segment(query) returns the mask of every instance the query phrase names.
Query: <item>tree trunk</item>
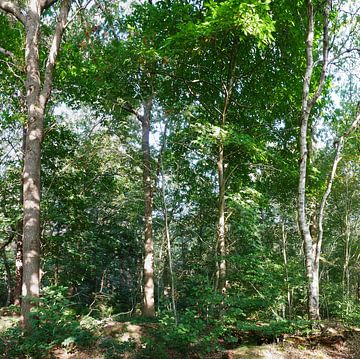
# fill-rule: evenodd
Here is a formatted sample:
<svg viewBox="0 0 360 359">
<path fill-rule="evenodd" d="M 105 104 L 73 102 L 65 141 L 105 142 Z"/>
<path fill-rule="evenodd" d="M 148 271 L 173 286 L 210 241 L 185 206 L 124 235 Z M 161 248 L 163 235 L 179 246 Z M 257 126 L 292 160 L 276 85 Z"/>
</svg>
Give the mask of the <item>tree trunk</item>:
<svg viewBox="0 0 360 359">
<path fill-rule="evenodd" d="M 23 277 L 23 236 L 22 231 L 23 223 L 22 219 L 20 219 L 17 228 L 16 246 L 15 261 L 15 276 L 14 295 L 13 299 L 14 305 L 19 306 L 21 306 L 22 285 Z"/>
<path fill-rule="evenodd" d="M 13 16 L 25 26 L 25 53 L 26 75 L 25 87 L 26 91 L 27 121 L 27 127 L 23 171 L 23 205 L 24 209 L 23 218 L 23 274 L 21 311 L 22 315 L 22 322 L 25 329 L 30 329 L 30 312 L 39 297 L 40 283 L 40 197 L 41 189 L 40 176 L 41 154 L 41 143 L 43 136 L 44 117 L 46 105 L 50 97 L 53 77 L 53 72 L 60 47 L 61 40 L 66 26 L 67 19 L 71 4 L 71 0 L 62 0 L 60 11 L 47 59 L 42 84 L 39 63 L 39 44 L 41 21 L 41 14 L 43 10 L 53 5 L 56 1 L 48 0 L 31 0 L 27 1 L 26 16 L 18 1 L 9 1 L 0 0 L 0 9 Z"/>
<path fill-rule="evenodd" d="M 218 205 L 217 241 L 216 246 L 219 253 L 219 260 L 217 264 L 216 289 L 222 293 L 226 292 L 227 283 L 226 278 L 227 274 L 226 253 L 227 255 L 226 242 L 226 219 L 225 215 L 226 205 L 225 195 L 226 191 L 225 162 L 225 158 L 224 154 L 225 150 L 223 133 L 220 133 L 218 152 L 217 170 L 218 174 L 218 184 L 219 188 Z M 238 42 L 236 39 L 233 44 L 230 61 L 228 67 L 227 81 L 223 85 L 224 103 L 220 118 L 219 128 L 223 131 L 225 126 L 232 95 L 233 88 L 235 84 L 235 73 L 238 50 Z"/>
<path fill-rule="evenodd" d="M 283 222 L 281 226 L 282 238 L 282 251 L 284 264 L 285 274 L 285 280 L 287 291 L 287 295 L 288 315 L 288 319 L 291 320 L 292 318 L 292 293 L 289 281 L 289 271 L 288 267 L 287 250 L 287 234 L 285 228 L 285 223 Z M 284 318 L 285 320 L 285 315 Z"/>
<path fill-rule="evenodd" d="M 218 290 L 225 293 L 226 289 L 226 234 L 225 211 L 225 188 L 224 165 L 224 145 L 222 142 L 219 147 L 219 155 L 217 164 L 218 170 L 219 194 L 219 204 L 217 236 L 217 240 L 220 258 L 218 268 Z"/>
<path fill-rule="evenodd" d="M 306 184 L 308 153 L 308 144 L 307 140 L 308 134 L 308 124 L 311 112 L 314 105 L 322 92 L 326 77 L 326 73 L 328 62 L 329 43 L 328 32 L 328 23 L 329 1 L 324 5 L 323 48 L 323 59 L 319 82 L 314 94 L 310 97 L 310 88 L 314 67 L 313 55 L 314 45 L 314 10 L 312 0 L 307 0 L 307 27 L 306 50 L 306 66 L 303 84 L 302 99 L 299 149 L 300 155 L 298 195 L 298 219 L 300 232 L 304 245 L 306 272 L 308 287 L 308 314 L 310 320 L 318 320 L 320 316 L 319 311 L 319 260 L 321 248 L 321 241 L 312 237 L 309 224 L 307 220 L 306 195 Z"/>
<path fill-rule="evenodd" d="M 17 234 L 16 235 L 16 241 L 15 264 L 15 275 L 14 296 L 14 305 L 19 306 L 21 305 L 22 286 L 23 276 L 23 219 L 21 218 L 18 222 L 16 230 Z M 22 166 L 23 166 L 26 147 L 26 128 L 27 127 L 23 126 L 22 149 Z M 24 200 L 23 202 L 23 180 L 21 177 L 21 186 L 19 200 L 20 205 L 23 209 Z"/>
<path fill-rule="evenodd" d="M 142 315 L 146 317 L 155 317 L 154 291 L 154 258 L 153 249 L 152 226 L 152 204 L 153 200 L 151 174 L 151 162 L 149 136 L 150 136 L 150 118 L 152 106 L 152 99 L 150 99 L 143 104 L 144 113 L 142 116 L 138 116 L 142 125 L 142 141 L 143 163 L 143 175 L 144 197 L 144 293 Z"/>
<path fill-rule="evenodd" d="M 70 0 L 63 0 L 61 6 L 59 17 L 53 38 L 46 65 L 44 79 L 42 87 L 39 65 L 39 35 L 40 31 L 42 6 L 45 2 L 38 0 L 29 0 L 25 26 L 26 34 L 25 59 L 27 76 L 26 83 L 26 97 L 28 117 L 24 160 L 23 181 L 23 197 L 24 205 L 23 228 L 23 273 L 22 296 L 22 308 L 21 308 L 23 324 L 26 329 L 30 329 L 30 310 L 36 305 L 40 290 L 40 209 L 41 187 L 40 175 L 41 163 L 41 144 L 43 137 L 44 117 L 46 105 L 51 93 L 51 88 L 54 68 L 62 37 L 66 24 L 71 2 Z"/>
<path fill-rule="evenodd" d="M 177 317 L 176 303 L 175 296 L 175 278 L 173 269 L 172 256 L 171 242 L 170 235 L 169 224 L 168 211 L 166 201 L 166 182 L 163 170 L 162 162 L 161 164 L 161 168 L 162 188 L 162 193 L 164 209 L 163 213 L 164 213 L 165 230 L 165 234 L 167 246 L 168 262 L 170 275 L 171 287 L 171 291 L 172 309 L 173 309 L 175 325 L 177 326 L 178 322 Z M 165 135 L 166 137 L 166 132 Z"/>
<path fill-rule="evenodd" d="M 44 109 L 40 107 L 39 98 L 41 88 L 41 84 L 39 66 L 39 39 L 41 10 L 40 1 L 32 0 L 29 3 L 29 7 L 26 19 L 26 40 L 25 55 L 27 75 L 26 85 L 27 107 L 28 117 L 24 160 L 23 179 L 23 195 L 24 205 L 23 228 L 23 265 L 22 306 L 22 317 L 25 328 L 30 328 L 29 319 L 31 308 L 35 305 L 36 301 L 39 296 L 40 285 L 40 184 L 41 143 L 43 135 L 43 131 Z"/>
<path fill-rule="evenodd" d="M 10 267 L 7 258 L 6 254 L 6 250 L 4 247 L 2 250 L 2 254 L 5 270 L 5 279 L 7 290 L 7 296 L 5 306 L 9 306 L 11 302 L 12 298 L 12 277 Z"/>
</svg>

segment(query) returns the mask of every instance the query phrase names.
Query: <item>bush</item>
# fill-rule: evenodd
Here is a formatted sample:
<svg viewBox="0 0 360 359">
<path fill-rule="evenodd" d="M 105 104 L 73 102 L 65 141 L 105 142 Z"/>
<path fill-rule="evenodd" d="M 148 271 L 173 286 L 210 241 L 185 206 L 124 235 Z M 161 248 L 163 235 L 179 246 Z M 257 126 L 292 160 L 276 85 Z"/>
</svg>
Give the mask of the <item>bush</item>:
<svg viewBox="0 0 360 359">
<path fill-rule="evenodd" d="M 67 288 L 53 286 L 44 288 L 43 295 L 39 301 L 39 305 L 35 308 L 31 314 L 31 326 L 30 335 L 24 334 L 19 326 L 14 327 L 9 329 L 1 335 L 1 345 L 6 358 L 21 358 L 25 357 L 38 358 L 43 358 L 49 355 L 50 351 L 57 347 L 61 347 L 68 351 L 74 350 L 75 347 L 90 346 L 95 338 L 90 331 L 81 327 L 75 311 L 72 308 L 72 303 L 66 296 Z"/>
<path fill-rule="evenodd" d="M 183 353 L 191 352 L 202 353 L 207 353 L 219 348 L 219 338 L 226 334 L 226 329 L 219 321 L 209 318 L 205 319 L 200 316 L 199 313 L 193 310 L 188 309 L 180 315 L 178 325 L 174 326 L 174 319 L 169 315 L 164 314 L 160 320 L 160 330 L 158 333 L 165 344 L 167 348 Z"/>
</svg>

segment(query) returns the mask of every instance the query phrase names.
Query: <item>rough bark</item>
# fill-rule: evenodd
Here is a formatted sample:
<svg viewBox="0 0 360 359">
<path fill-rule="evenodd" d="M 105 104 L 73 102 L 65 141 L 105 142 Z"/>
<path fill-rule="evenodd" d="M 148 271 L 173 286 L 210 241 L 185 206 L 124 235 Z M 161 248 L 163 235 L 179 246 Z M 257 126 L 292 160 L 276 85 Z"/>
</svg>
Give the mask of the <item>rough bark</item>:
<svg viewBox="0 0 360 359">
<path fill-rule="evenodd" d="M 26 328 L 30 328 L 29 317 L 30 311 L 39 295 L 40 287 L 40 279 L 39 275 L 40 269 L 40 174 L 41 144 L 43 133 L 44 108 L 40 108 L 39 97 L 41 86 L 39 63 L 39 38 L 41 9 L 39 1 L 33 0 L 29 2 L 28 12 L 26 18 L 26 39 L 25 56 L 27 77 L 26 84 L 26 94 L 28 118 L 24 160 L 23 179 L 23 193 L 24 205 L 23 228 L 23 273 L 22 296 L 22 307 L 21 307 L 23 323 Z"/>
<path fill-rule="evenodd" d="M 142 312 L 143 316 L 150 317 L 155 317 L 154 288 L 154 259 L 153 248 L 152 225 L 152 207 L 153 199 L 151 173 L 151 161 L 149 137 L 150 135 L 150 120 L 152 105 L 152 100 L 150 99 L 143 103 L 144 115 L 138 115 L 138 119 L 141 121 L 142 127 L 142 142 L 143 164 L 143 176 L 144 198 L 144 261 L 143 276 L 144 286 L 143 291 L 144 295 Z"/>
<path fill-rule="evenodd" d="M 23 222 L 23 272 L 22 295 L 22 319 L 25 329 L 30 329 L 29 314 L 39 295 L 40 285 L 40 195 L 41 191 L 40 176 L 41 154 L 41 143 L 43 136 L 43 126 L 46 104 L 50 96 L 54 68 L 67 18 L 70 7 L 71 0 L 62 0 L 59 17 L 54 34 L 52 44 L 48 55 L 43 84 L 41 82 L 39 62 L 39 42 L 41 19 L 41 12 L 48 6 L 52 5 L 54 1 L 29 0 L 25 15 L 16 1 L 0 0 L 0 9 L 12 15 L 25 26 L 25 50 L 26 80 L 25 84 L 27 112 L 27 127 L 23 174 L 23 203 L 24 207 Z"/>
</svg>

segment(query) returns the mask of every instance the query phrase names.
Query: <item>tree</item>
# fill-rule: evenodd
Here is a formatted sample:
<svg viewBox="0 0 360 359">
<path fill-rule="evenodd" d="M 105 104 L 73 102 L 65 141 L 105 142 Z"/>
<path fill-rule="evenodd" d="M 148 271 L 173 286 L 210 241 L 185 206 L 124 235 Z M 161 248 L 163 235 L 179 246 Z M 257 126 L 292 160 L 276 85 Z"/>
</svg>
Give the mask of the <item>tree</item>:
<svg viewBox="0 0 360 359">
<path fill-rule="evenodd" d="M 306 50 L 306 67 L 304 77 L 303 86 L 300 129 L 299 140 L 299 152 L 300 156 L 299 163 L 298 208 L 298 216 L 299 226 L 304 245 L 306 268 L 306 272 L 308 283 L 308 315 L 311 320 L 316 320 L 320 319 L 319 302 L 319 272 L 320 258 L 323 239 L 323 223 L 326 204 L 331 191 L 338 163 L 340 160 L 345 138 L 358 129 L 359 115 L 357 112 L 354 120 L 350 126 L 335 142 L 336 149 L 331 168 L 325 187 L 323 194 L 315 212 L 309 214 L 310 210 L 306 203 L 306 179 L 308 175 L 308 163 L 311 159 L 310 156 L 313 148 L 311 134 L 315 130 L 310 122 L 313 111 L 321 95 L 323 95 L 328 77 L 328 69 L 329 65 L 333 60 L 329 60 L 330 50 L 330 12 L 332 8 L 331 1 L 324 2 L 322 10 L 322 18 L 323 28 L 321 32 L 322 38 L 322 45 L 321 66 L 319 74 L 315 74 L 316 64 L 314 60 L 314 54 L 316 46 L 315 39 L 316 32 L 315 23 L 316 23 L 314 5 L 312 0 L 307 0 L 307 27 Z M 338 58 L 342 53 L 334 55 L 334 58 Z M 331 34 L 336 38 L 337 33 Z M 352 51 L 348 48 L 345 53 Z"/>
<path fill-rule="evenodd" d="M 50 97 L 53 77 L 53 73 L 63 34 L 65 29 L 71 4 L 70 0 L 62 0 L 57 22 L 50 47 L 44 72 L 41 75 L 40 60 L 40 30 L 42 23 L 41 17 L 45 10 L 54 5 L 57 1 L 49 0 L 29 0 L 26 8 L 22 8 L 17 2 L 0 0 L 0 9 L 14 17 L 25 27 L 25 55 L 26 77 L 25 85 L 27 113 L 27 122 L 23 177 L 23 198 L 24 206 L 23 229 L 23 256 L 24 260 L 23 269 L 22 304 L 22 318 L 25 329 L 30 329 L 30 310 L 36 304 L 36 300 L 39 296 L 40 286 L 40 209 L 41 187 L 40 177 L 41 161 L 41 144 L 44 132 L 44 119 L 47 103 Z"/>
</svg>

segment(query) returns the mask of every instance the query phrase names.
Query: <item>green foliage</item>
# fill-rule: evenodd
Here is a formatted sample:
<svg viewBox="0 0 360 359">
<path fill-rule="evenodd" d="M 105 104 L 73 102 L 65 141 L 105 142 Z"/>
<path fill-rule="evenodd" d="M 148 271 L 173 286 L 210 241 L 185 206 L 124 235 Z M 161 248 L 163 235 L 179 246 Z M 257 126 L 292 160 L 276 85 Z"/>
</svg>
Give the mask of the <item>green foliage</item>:
<svg viewBox="0 0 360 359">
<path fill-rule="evenodd" d="M 94 341 L 94 337 L 92 333 L 81 327 L 78 316 L 73 308 L 73 302 L 67 298 L 67 288 L 59 286 L 59 287 L 52 286 L 44 288 L 43 295 L 40 299 L 39 304 L 31 314 L 31 328 L 29 333 L 23 333 L 20 327 L 16 326 L 5 331 L 1 336 L 1 343 L 4 348 L 4 353 L 7 358 L 17 358 L 27 356 L 34 358 L 45 358 L 55 347 L 61 347 L 69 351 L 73 350 L 77 347 L 86 347 L 91 345 Z"/>
<path fill-rule="evenodd" d="M 181 312 L 177 326 L 174 325 L 174 320 L 170 314 L 163 314 L 159 321 L 160 325 L 160 330 L 157 334 L 166 347 L 181 353 L 200 353 L 204 354 L 215 350 L 220 347 L 218 340 L 226 332 L 226 328 L 219 322 L 209 316 L 204 318 L 200 316 L 196 310 L 186 309 L 182 314 Z"/>
<path fill-rule="evenodd" d="M 279 339 L 286 333 L 308 334 L 309 324 L 299 319 L 306 316 L 306 283 L 302 244 L 299 237 L 296 210 L 298 175 L 298 138 L 303 76 L 305 67 L 306 3 L 299 0 L 281 0 L 159 1 L 134 3 L 123 11 L 124 1 L 99 1 L 80 12 L 68 25 L 54 84 L 54 96 L 46 115 L 44 140 L 42 144 L 42 261 L 44 292 L 33 318 L 32 334 L 26 337 L 17 326 L 3 333 L 0 345 L 6 357 L 43 357 L 59 346 L 71 352 L 76 346 L 92 346 L 96 335 L 101 335 L 102 320 L 116 313 L 137 314 L 141 305 L 143 226 L 142 162 L 140 147 L 140 124 L 133 112 L 141 110 L 141 102 L 151 95 L 154 105 L 151 117 L 152 172 L 154 203 L 153 220 L 156 296 L 159 321 L 137 317 L 130 321 L 152 328 L 151 335 L 142 336 L 143 346 L 106 337 L 97 342 L 106 358 L 117 358 L 129 351 L 140 358 L 190 357 L 246 341 L 269 342 Z M 321 258 L 321 314 L 323 318 L 340 318 L 358 325 L 359 247 L 358 219 L 360 214 L 358 134 L 348 137 L 341 166 L 325 214 L 323 252 Z M 20 191 L 22 125 L 26 122 L 26 107 L 23 94 L 23 28 L 11 18 L 0 13 L 0 45 L 16 55 L 11 62 L 0 52 L 0 239 L 2 244 L 15 233 L 21 216 Z M 347 85 L 337 84 L 335 75 L 325 83 L 324 94 L 336 92 L 337 96 L 324 96 L 317 102 L 309 133 L 318 146 L 312 146 L 307 179 L 307 204 L 316 213 L 316 203 L 323 193 L 334 153 L 334 138 L 345 131 L 354 116 L 358 84 L 352 80 Z M 224 146 L 227 290 L 225 295 L 215 290 L 217 266 L 219 261 L 216 239 L 219 195 L 218 161 L 220 144 Z M 164 237 L 164 201 L 167 205 L 178 322 L 177 326 L 171 310 L 169 258 Z M 322 4 L 316 0 L 315 67 L 311 88 L 312 92 L 320 75 Z M 1 259 L 0 301 L 6 303 L 8 286 L 14 284 L 15 252 L 8 246 L 10 278 Z M 49 43 L 55 9 L 47 9 L 43 16 L 49 21 L 41 28 L 42 42 Z M 349 22 L 348 15 L 335 16 L 335 9 L 331 14 L 331 32 Z M 338 60 L 333 67 L 341 67 L 341 78 L 348 69 L 345 60 Z M 334 41 L 333 52 L 349 48 Z M 358 42 L 358 31 L 355 25 L 349 37 Z M 42 68 L 46 53 L 40 52 Z M 87 313 L 84 319 L 78 313 Z"/>
</svg>

